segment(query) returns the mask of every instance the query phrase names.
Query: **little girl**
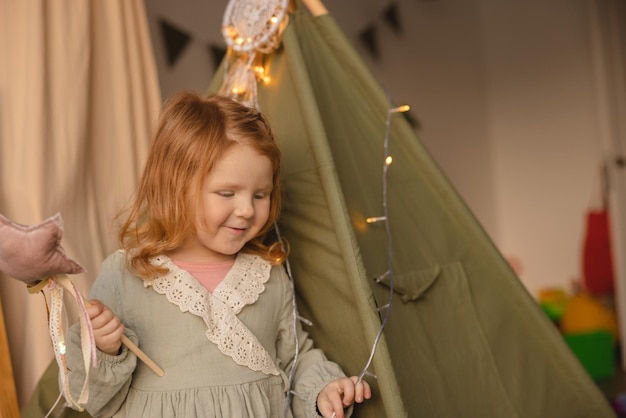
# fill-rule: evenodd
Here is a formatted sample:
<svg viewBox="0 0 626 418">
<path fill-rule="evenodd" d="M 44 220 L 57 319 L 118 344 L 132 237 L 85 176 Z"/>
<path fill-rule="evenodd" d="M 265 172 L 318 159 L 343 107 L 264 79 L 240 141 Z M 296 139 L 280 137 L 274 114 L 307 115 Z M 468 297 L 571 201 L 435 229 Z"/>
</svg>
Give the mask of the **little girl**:
<svg viewBox="0 0 626 418">
<path fill-rule="evenodd" d="M 92 305 L 88 310 L 98 350 L 98 367 L 89 373 L 89 399 L 84 408 L 95 417 L 228 417 L 344 417 L 344 409 L 371 396 L 370 386 L 354 377 L 347 378 L 336 364 L 327 360 L 293 318 L 293 291 L 282 264 L 287 256 L 279 242 L 267 243 L 266 238 L 279 214 L 281 196 L 279 163 L 280 153 L 267 122 L 259 112 L 227 98 L 217 96 L 201 97 L 193 93 L 178 93 L 164 104 L 136 198 L 118 235 L 123 249 L 109 255 L 90 293 Z M 79 393 L 85 375 L 77 326 L 68 334 L 67 363 L 72 394 Z M 166 373 L 159 377 L 119 342 L 123 333 L 134 342 Z M 296 351 L 296 331 L 299 349 L 291 388 L 289 376 Z M 287 399 L 292 389 L 294 393 L 290 408 Z"/>
</svg>

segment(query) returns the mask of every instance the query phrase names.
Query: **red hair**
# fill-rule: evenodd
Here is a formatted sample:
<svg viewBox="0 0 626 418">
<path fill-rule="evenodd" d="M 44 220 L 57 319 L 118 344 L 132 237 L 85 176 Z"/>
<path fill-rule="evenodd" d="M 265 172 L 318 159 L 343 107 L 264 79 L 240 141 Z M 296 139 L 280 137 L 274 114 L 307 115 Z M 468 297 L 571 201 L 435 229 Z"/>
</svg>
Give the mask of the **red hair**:
<svg viewBox="0 0 626 418">
<path fill-rule="evenodd" d="M 247 243 L 240 251 L 258 255 L 276 264 L 285 260 L 286 254 L 281 245 L 274 243 L 267 245 L 264 241 L 279 215 L 281 202 L 280 161 L 280 151 L 274 140 L 271 128 L 265 117 L 258 111 L 226 97 L 215 95 L 203 97 L 191 92 L 182 92 L 172 96 L 164 103 L 152 141 L 151 149 L 134 200 L 126 212 L 126 220 L 122 223 L 118 240 L 129 256 L 129 266 L 134 273 L 143 278 L 149 278 L 165 272 L 163 268 L 150 264 L 150 258 L 177 248 L 196 232 L 194 219 L 200 204 L 194 197 L 200 196 L 204 178 L 208 175 L 225 152 L 236 143 L 249 145 L 271 161 L 273 173 L 273 187 L 270 198 L 270 210 L 268 220 L 257 236 Z"/>
</svg>

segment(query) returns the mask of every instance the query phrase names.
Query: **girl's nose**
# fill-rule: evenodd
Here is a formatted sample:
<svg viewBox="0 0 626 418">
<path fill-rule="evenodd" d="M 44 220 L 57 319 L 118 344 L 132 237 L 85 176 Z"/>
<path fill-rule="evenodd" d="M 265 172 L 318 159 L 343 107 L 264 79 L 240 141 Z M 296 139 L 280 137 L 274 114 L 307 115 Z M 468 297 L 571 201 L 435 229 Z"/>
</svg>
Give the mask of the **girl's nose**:
<svg viewBox="0 0 626 418">
<path fill-rule="evenodd" d="M 247 218 L 253 217 L 254 212 L 254 205 L 252 201 L 248 199 L 242 198 L 238 202 L 234 212 L 236 216 Z"/>
</svg>

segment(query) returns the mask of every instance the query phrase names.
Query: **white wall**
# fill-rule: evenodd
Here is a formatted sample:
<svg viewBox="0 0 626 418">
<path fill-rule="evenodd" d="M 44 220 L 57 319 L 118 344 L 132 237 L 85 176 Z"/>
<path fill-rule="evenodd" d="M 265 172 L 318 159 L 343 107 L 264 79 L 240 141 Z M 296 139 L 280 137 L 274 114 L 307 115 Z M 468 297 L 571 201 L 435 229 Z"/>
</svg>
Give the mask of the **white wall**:
<svg viewBox="0 0 626 418">
<path fill-rule="evenodd" d="M 396 104 L 409 103 L 422 126 L 420 136 L 436 160 L 504 254 L 519 258 L 522 264 L 521 279 L 532 293 L 545 286 L 569 286 L 570 279 L 580 279 L 585 213 L 597 190 L 599 157 L 597 109 L 593 81 L 592 54 L 588 30 L 587 0 L 398 0 L 404 32 L 398 37 L 383 20 L 380 14 L 390 2 L 382 0 L 325 0 L 325 4 Z M 146 0 L 164 95 L 183 87 L 204 91 L 211 78 L 211 65 L 206 52 L 206 42 L 220 42 L 219 26 L 226 2 Z M 166 69 L 155 19 L 161 15 L 194 33 L 195 39 L 175 69 Z M 372 22 L 377 27 L 381 58 L 374 61 L 358 42 L 358 32 Z"/>
<path fill-rule="evenodd" d="M 483 22 L 487 69 L 490 134 L 495 164 L 495 186 L 499 229 L 497 239 L 502 252 L 518 255 L 524 263 L 522 278 L 529 288 L 534 289 L 551 284 L 567 284 L 568 280 L 581 278 L 581 254 L 584 237 L 585 213 L 589 206 L 599 204 L 601 145 L 598 133 L 590 38 L 588 30 L 589 20 L 587 2 L 566 0 L 546 2 L 539 0 L 508 2 L 482 0 Z"/>
</svg>

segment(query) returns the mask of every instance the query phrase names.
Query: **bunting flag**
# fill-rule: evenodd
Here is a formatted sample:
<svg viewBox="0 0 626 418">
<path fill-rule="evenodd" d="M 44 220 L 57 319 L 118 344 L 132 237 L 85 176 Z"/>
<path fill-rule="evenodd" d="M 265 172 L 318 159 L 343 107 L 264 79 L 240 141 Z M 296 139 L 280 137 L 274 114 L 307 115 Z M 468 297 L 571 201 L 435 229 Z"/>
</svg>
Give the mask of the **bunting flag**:
<svg viewBox="0 0 626 418">
<path fill-rule="evenodd" d="M 383 19 L 391 28 L 396 34 L 402 34 L 402 26 L 399 17 L 399 12 L 398 3 L 394 2 L 389 4 L 389 5 L 383 12 Z"/>
<path fill-rule="evenodd" d="M 380 55 L 377 38 L 377 29 L 374 24 L 370 24 L 370 25 L 360 32 L 359 37 L 364 46 L 374 59 L 378 59 Z"/>
<path fill-rule="evenodd" d="M 172 68 L 175 67 L 178 61 L 189 44 L 194 40 L 194 35 L 163 19 L 159 19 L 159 25 L 163 44 L 165 49 L 168 67 Z M 207 48 L 214 71 L 218 68 L 226 54 L 226 47 L 222 44 L 208 43 Z"/>
<path fill-rule="evenodd" d="M 209 53 L 211 57 L 213 64 L 213 70 L 217 70 L 220 65 L 226 54 L 227 50 L 224 46 L 214 44 L 210 44 L 208 47 Z"/>
<path fill-rule="evenodd" d="M 191 40 L 191 36 L 187 33 L 162 19 L 159 22 L 159 24 L 163 40 L 166 50 L 168 66 L 172 67 L 175 66 L 176 62 Z"/>
<path fill-rule="evenodd" d="M 380 52 L 378 40 L 377 22 L 370 22 L 364 29 L 359 32 L 358 38 L 366 49 L 374 59 L 380 59 Z M 382 18 L 385 24 L 389 26 L 396 35 L 400 35 L 403 30 L 400 18 L 399 6 L 397 2 L 393 1 L 386 6 L 381 13 Z"/>
</svg>

